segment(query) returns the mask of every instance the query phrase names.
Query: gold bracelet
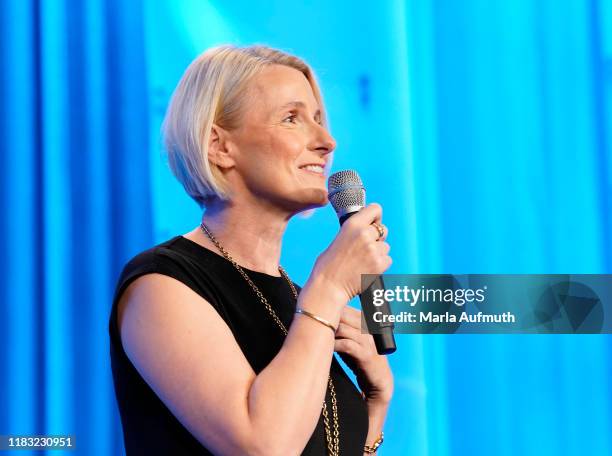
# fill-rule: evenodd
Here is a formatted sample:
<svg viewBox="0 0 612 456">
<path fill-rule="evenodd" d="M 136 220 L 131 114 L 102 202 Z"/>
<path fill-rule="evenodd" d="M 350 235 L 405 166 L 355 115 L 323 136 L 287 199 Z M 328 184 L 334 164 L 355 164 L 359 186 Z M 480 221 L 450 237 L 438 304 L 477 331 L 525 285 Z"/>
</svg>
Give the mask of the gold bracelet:
<svg viewBox="0 0 612 456">
<path fill-rule="evenodd" d="M 302 314 L 307 316 L 328 327 L 335 333 L 337 329 L 328 321 L 316 315 L 302 309 L 298 308 L 297 308 L 295 312 L 299 314 Z"/>
<path fill-rule="evenodd" d="M 384 435 L 382 431 L 380 435 L 373 444 L 372 446 L 365 445 L 364 448 L 364 452 L 370 454 L 375 453 L 376 451 L 383 442 L 383 439 Z"/>
</svg>

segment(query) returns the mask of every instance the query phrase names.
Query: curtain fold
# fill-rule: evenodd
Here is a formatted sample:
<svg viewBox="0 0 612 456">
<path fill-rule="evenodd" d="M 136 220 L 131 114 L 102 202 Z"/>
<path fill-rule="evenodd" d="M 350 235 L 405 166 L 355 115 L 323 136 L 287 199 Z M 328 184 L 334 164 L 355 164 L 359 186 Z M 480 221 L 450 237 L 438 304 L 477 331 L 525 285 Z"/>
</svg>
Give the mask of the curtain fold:
<svg viewBox="0 0 612 456">
<path fill-rule="evenodd" d="M 109 365 L 107 325 L 114 283 L 123 263 L 134 253 L 152 243 L 149 173 L 148 102 L 141 2 L 95 1 L 9 1 L 0 11 L 0 52 L 2 109 L 0 113 L 0 134 L 3 139 L 1 170 L 3 219 L 0 225 L 2 293 L 0 347 L 0 429 L 5 433 L 71 434 L 75 437 L 78 454 L 121 454 L 122 445 Z"/>
<path fill-rule="evenodd" d="M 612 184 L 610 136 L 612 113 L 611 83 L 609 66 L 612 56 L 612 3 L 608 0 L 572 1 L 454 2 L 435 0 L 424 2 L 406 1 L 411 75 L 414 162 L 421 273 L 611 273 L 612 249 L 610 228 Z M 611 336 L 566 335 L 535 336 L 476 335 L 423 337 L 429 455 L 542 455 L 611 454 Z"/>
</svg>

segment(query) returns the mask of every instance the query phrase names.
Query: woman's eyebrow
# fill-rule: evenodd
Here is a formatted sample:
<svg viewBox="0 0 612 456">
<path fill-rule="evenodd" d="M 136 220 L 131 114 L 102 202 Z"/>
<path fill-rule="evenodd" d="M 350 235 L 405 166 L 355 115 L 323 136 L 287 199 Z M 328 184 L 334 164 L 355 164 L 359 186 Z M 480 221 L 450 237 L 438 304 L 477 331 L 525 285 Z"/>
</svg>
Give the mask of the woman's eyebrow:
<svg viewBox="0 0 612 456">
<path fill-rule="evenodd" d="M 289 107 L 293 107 L 306 109 L 306 105 L 304 102 L 300 101 L 290 101 L 279 108 L 279 110 L 281 110 Z M 321 115 L 321 110 L 319 109 L 315 112 L 315 116 L 320 115 Z"/>
</svg>

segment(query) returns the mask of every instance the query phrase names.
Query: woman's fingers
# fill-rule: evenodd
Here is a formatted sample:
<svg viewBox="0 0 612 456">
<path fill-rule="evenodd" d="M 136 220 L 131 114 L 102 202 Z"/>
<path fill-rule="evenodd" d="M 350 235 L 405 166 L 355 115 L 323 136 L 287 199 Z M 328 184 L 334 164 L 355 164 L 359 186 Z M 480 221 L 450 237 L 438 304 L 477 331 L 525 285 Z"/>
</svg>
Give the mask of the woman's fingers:
<svg viewBox="0 0 612 456">
<path fill-rule="evenodd" d="M 372 348 L 373 344 L 373 337 L 368 333 L 362 332 L 361 327 L 361 311 L 360 311 L 349 306 L 344 307 L 335 337 L 338 339 L 350 339 L 354 341 L 362 347 Z"/>
<path fill-rule="evenodd" d="M 349 220 L 355 219 L 360 220 L 368 224 L 372 224 L 373 222 L 380 223 L 382 219 L 382 207 L 377 203 L 370 203 L 356 214 L 352 216 Z"/>
<path fill-rule="evenodd" d="M 353 226 L 364 226 L 372 225 L 375 223 L 380 224 L 382 220 L 382 208 L 379 204 L 375 203 L 371 203 L 353 215 L 348 219 L 344 225 Z M 374 232 L 378 235 L 377 230 L 372 226 Z"/>
<path fill-rule="evenodd" d="M 383 231 L 384 235 L 377 240 L 380 242 L 384 242 L 387 238 L 389 230 L 388 230 L 387 226 L 381 223 L 379 223 Z"/>
<path fill-rule="evenodd" d="M 342 311 L 340 321 L 342 323 L 347 324 L 357 329 L 361 329 L 361 311 L 349 305 L 345 305 Z"/>
<path fill-rule="evenodd" d="M 374 241 L 378 241 L 382 240 L 385 234 L 385 230 L 382 224 L 374 222 L 369 226 L 373 229 L 374 236 L 373 239 Z"/>
<path fill-rule="evenodd" d="M 346 323 L 340 322 L 340 323 L 336 332 L 336 338 L 349 338 L 354 340 L 358 340 L 362 335 L 361 330 L 351 325 Z"/>
<path fill-rule="evenodd" d="M 341 338 L 343 339 L 335 339 L 334 350 L 341 353 L 344 353 L 356 359 L 358 359 L 362 349 L 359 343 L 351 339 Z"/>
<path fill-rule="evenodd" d="M 376 348 L 372 336 L 368 334 L 363 334 L 354 328 L 347 326 L 345 326 L 342 332 L 343 336 L 341 338 L 337 333 L 334 345 L 334 350 L 338 352 L 345 353 L 353 357 L 358 364 L 364 367 L 368 364 L 370 359 L 376 354 Z"/>
<path fill-rule="evenodd" d="M 380 253 L 383 255 L 387 255 L 390 251 L 390 245 L 387 243 L 381 240 L 382 241 L 378 243 L 378 248 L 380 249 Z"/>
</svg>

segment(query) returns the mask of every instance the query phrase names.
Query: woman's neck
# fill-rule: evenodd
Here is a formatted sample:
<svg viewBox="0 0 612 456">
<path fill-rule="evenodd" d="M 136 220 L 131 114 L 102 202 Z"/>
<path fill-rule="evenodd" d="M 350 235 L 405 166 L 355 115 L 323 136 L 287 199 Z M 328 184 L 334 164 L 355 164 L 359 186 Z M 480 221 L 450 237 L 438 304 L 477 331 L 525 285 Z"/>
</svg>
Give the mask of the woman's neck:
<svg viewBox="0 0 612 456">
<path fill-rule="evenodd" d="M 248 269 L 276 276 L 279 275 L 279 266 L 282 244 L 282 240 L 290 215 L 282 213 L 272 208 L 254 205 L 252 201 L 248 204 L 241 204 L 239 200 L 231 203 L 215 203 L 210 205 L 204 214 L 203 221 L 221 245 L 238 264 Z M 199 227 L 184 236 L 214 251 L 220 253 L 204 232 Z"/>
</svg>

